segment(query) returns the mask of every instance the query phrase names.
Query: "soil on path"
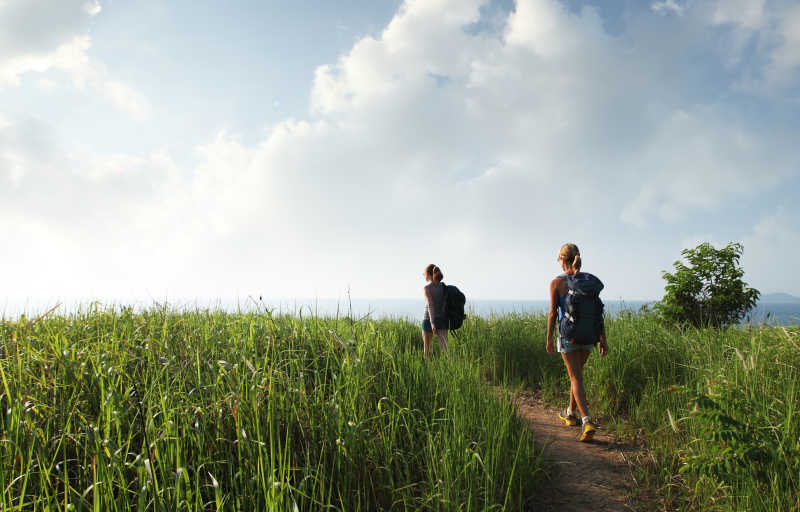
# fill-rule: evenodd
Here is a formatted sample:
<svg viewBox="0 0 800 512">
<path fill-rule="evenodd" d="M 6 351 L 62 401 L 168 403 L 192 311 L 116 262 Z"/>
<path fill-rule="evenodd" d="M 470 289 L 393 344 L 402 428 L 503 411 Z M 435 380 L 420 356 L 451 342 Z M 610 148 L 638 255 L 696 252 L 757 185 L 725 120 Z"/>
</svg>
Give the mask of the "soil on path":
<svg viewBox="0 0 800 512">
<path fill-rule="evenodd" d="M 591 442 L 579 442 L 580 427 L 568 427 L 558 418 L 558 409 L 548 406 L 534 395 L 520 393 L 513 396 L 518 408 L 518 414 L 528 422 L 537 442 L 544 447 L 544 454 L 550 469 L 550 480 L 544 484 L 534 507 L 538 511 L 576 512 L 581 511 L 630 511 L 639 509 L 631 496 L 638 487 L 628 462 L 635 459 L 637 448 L 619 443 L 600 427 Z"/>
</svg>

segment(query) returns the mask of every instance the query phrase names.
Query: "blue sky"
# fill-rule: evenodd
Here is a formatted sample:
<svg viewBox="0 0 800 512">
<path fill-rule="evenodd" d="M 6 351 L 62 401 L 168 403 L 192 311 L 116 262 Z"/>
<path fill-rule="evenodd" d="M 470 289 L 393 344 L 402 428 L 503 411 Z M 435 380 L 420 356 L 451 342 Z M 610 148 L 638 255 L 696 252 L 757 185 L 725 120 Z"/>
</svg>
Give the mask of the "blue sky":
<svg viewBox="0 0 800 512">
<path fill-rule="evenodd" d="M 9 0 L 0 4 L 0 203 L 2 293 L 11 300 L 41 297 L 228 297 L 232 296 L 335 297 L 412 297 L 419 295 L 422 267 L 433 261 L 474 298 L 544 299 L 549 281 L 559 271 L 554 258 L 562 242 L 573 241 L 582 249 L 586 269 L 603 278 L 608 298 L 653 299 L 663 294 L 662 270 L 668 270 L 683 248 L 705 242 L 743 241 L 746 281 L 764 292 L 783 291 L 800 296 L 800 278 L 784 270 L 799 250 L 800 137 L 794 125 L 800 116 L 800 5 L 790 1 L 744 0 L 605 2 L 542 0 L 444 0 L 308 2 L 160 2 Z"/>
</svg>

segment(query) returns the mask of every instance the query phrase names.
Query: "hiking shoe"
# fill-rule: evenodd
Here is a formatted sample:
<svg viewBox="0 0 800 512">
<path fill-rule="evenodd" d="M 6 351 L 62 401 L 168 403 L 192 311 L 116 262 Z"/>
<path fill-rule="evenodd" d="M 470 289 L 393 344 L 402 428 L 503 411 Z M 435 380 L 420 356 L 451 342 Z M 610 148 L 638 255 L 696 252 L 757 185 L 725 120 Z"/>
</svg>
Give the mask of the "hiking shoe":
<svg viewBox="0 0 800 512">
<path fill-rule="evenodd" d="M 567 414 L 567 409 L 562 409 L 559 414 L 560 419 L 564 421 L 567 426 L 576 426 L 580 424 L 578 417 L 573 414 Z"/>
<path fill-rule="evenodd" d="M 579 439 L 582 442 L 587 442 L 591 441 L 596 431 L 596 427 L 590 420 L 583 425 L 583 429 L 581 435 Z"/>
</svg>

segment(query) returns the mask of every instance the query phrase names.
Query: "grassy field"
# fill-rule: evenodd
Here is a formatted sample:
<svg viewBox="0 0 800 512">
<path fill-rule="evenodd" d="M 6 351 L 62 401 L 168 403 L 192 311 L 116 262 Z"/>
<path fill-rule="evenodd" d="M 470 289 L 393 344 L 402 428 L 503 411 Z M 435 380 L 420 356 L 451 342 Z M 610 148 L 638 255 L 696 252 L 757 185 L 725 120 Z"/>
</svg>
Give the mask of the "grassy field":
<svg viewBox="0 0 800 512">
<path fill-rule="evenodd" d="M 545 318 L 541 315 L 511 315 L 470 319 L 451 341 L 450 355 L 425 364 L 417 325 L 408 321 L 301 318 L 249 313 L 94 310 L 85 313 L 15 321 L 0 320 L 0 507 L 4 510 L 376 510 L 522 510 L 533 504 L 546 473 L 531 436 L 507 400 L 497 400 L 487 383 L 541 390 L 546 399 L 565 402 L 569 385 L 560 359 L 544 352 Z M 681 330 L 666 326 L 650 315 L 623 314 L 606 323 L 612 352 L 604 359 L 593 356 L 585 372 L 592 410 L 605 427 L 646 442 L 648 457 L 636 475 L 660 496 L 653 507 L 698 510 L 799 510 L 800 440 L 800 332 L 795 328 Z"/>
<path fill-rule="evenodd" d="M 128 310 L 92 311 L 81 314 L 0 323 L 0 411 L 0 508 L 4 510 L 379 510 L 519 510 L 534 499 L 544 472 L 530 432 L 515 416 L 511 404 L 489 391 L 477 366 L 458 352 L 429 364 L 422 361 L 418 328 L 409 322 L 277 317 L 268 314 L 184 313 L 157 310 L 136 314 Z"/>
<path fill-rule="evenodd" d="M 584 372 L 592 414 L 599 417 L 604 427 L 616 430 L 619 436 L 646 443 L 647 451 L 635 476 L 658 496 L 649 496 L 653 508 L 689 510 L 800 511 L 800 327 L 774 327 L 685 330 L 663 324 L 653 315 L 628 312 L 606 322 L 611 353 L 603 359 L 593 354 Z M 547 356 L 544 350 L 545 316 L 506 316 L 489 319 L 472 319 L 462 336 L 466 358 L 480 362 L 485 380 L 541 390 L 546 398 L 565 407 L 570 387 L 560 358 Z"/>
</svg>

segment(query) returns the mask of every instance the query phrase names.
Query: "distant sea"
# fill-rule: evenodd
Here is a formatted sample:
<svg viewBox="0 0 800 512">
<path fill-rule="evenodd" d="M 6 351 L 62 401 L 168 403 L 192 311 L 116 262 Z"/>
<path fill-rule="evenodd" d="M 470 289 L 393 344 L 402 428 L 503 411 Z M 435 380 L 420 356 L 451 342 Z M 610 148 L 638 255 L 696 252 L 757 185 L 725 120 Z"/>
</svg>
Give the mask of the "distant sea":
<svg viewBox="0 0 800 512">
<path fill-rule="evenodd" d="M 350 302 L 339 300 L 322 299 L 315 301 L 277 302 L 276 311 L 289 313 L 302 311 L 304 315 L 312 313 L 326 316 L 349 315 L 351 310 L 354 317 L 360 318 L 368 315 L 373 318 L 407 318 L 415 320 L 421 320 L 424 310 L 423 300 L 405 299 L 354 299 Z M 466 306 L 467 313 L 485 317 L 495 315 L 537 313 L 546 313 L 549 307 L 549 300 L 468 300 Z M 753 309 L 743 323 L 751 323 L 755 324 L 766 323 L 782 325 L 800 325 L 800 303 L 763 303 Z M 653 304 L 653 301 L 633 300 L 604 300 L 606 314 L 613 317 L 623 311 L 637 312 L 645 305 Z"/>
<path fill-rule="evenodd" d="M 167 306 L 175 310 L 218 309 L 229 311 L 270 311 L 280 314 L 331 316 L 352 316 L 356 318 L 406 318 L 413 321 L 421 320 L 424 308 L 423 299 L 298 299 L 294 300 L 250 297 L 235 299 L 193 300 L 177 300 L 167 302 Z M 52 299 L 44 300 L 0 300 L 0 317 L 16 318 L 24 313 L 32 317 L 47 311 L 56 304 L 62 304 L 57 311 L 63 313 L 89 309 L 94 301 L 77 299 L 67 300 Z M 466 306 L 467 313 L 484 317 L 509 314 L 546 313 L 550 303 L 545 300 L 468 300 Z M 800 325 L 800 303 L 759 303 L 743 323 L 765 323 L 781 325 Z M 642 306 L 650 304 L 654 301 L 630 300 L 605 300 L 607 315 L 614 316 L 623 311 L 638 312 Z M 129 305 L 138 310 L 161 306 L 163 302 L 150 298 L 146 299 L 122 299 L 98 302 L 100 308 L 124 305 Z"/>
</svg>

